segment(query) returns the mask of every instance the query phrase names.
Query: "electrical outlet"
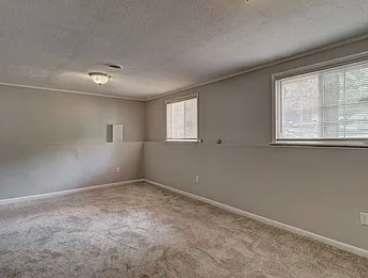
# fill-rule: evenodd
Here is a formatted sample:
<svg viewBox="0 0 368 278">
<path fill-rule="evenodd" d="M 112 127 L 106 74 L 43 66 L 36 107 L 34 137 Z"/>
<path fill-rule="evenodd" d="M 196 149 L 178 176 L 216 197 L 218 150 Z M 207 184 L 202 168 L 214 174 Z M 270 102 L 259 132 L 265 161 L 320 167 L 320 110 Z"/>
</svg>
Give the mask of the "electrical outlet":
<svg viewBox="0 0 368 278">
<path fill-rule="evenodd" d="M 197 184 L 199 183 L 199 176 L 195 176 L 194 183 Z"/>
<path fill-rule="evenodd" d="M 120 171 L 120 167 L 116 167 L 115 171 L 117 172 L 115 173 L 119 173 Z"/>
<path fill-rule="evenodd" d="M 361 224 L 363 225 L 368 226 L 368 212 L 361 212 L 360 215 Z"/>
</svg>

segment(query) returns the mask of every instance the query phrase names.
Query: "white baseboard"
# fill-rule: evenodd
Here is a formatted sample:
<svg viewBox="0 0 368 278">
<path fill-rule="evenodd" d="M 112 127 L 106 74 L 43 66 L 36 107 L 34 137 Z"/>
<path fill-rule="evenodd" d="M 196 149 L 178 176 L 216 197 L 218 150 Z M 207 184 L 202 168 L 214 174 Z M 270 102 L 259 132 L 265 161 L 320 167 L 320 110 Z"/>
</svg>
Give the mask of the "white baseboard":
<svg viewBox="0 0 368 278">
<path fill-rule="evenodd" d="M 187 192 L 147 179 L 143 179 L 148 183 L 165 189 L 188 197 L 193 199 L 198 200 L 216 207 L 223 209 L 232 213 L 250 218 L 263 223 L 269 225 L 297 234 L 310 239 L 315 240 L 334 247 L 354 254 L 360 256 L 368 258 L 368 250 L 363 249 L 358 247 L 335 240 L 296 227 L 274 220 L 249 212 L 221 203 L 217 201 Z"/>
<path fill-rule="evenodd" d="M 7 199 L 0 199 L 0 205 L 7 205 L 16 203 L 21 202 L 33 200 L 44 199 L 58 196 L 62 196 L 72 194 L 79 192 L 87 191 L 91 190 L 104 188 L 109 187 L 116 186 L 133 183 L 142 182 L 145 180 L 143 179 L 136 179 L 134 180 L 130 180 L 112 183 L 99 185 L 89 186 L 72 189 L 61 191 L 47 193 L 35 195 L 31 195 L 22 197 L 11 198 Z"/>
</svg>

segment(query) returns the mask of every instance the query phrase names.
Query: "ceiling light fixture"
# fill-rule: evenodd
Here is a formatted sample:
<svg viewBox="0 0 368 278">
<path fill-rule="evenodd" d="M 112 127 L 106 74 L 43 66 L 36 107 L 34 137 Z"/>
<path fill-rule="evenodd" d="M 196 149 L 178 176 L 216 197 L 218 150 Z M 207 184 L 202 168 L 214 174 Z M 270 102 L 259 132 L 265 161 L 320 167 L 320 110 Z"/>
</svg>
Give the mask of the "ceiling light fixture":
<svg viewBox="0 0 368 278">
<path fill-rule="evenodd" d="M 99 85 L 103 85 L 107 83 L 110 79 L 111 78 L 108 74 L 100 72 L 90 72 L 89 75 L 93 81 L 95 83 Z"/>
</svg>

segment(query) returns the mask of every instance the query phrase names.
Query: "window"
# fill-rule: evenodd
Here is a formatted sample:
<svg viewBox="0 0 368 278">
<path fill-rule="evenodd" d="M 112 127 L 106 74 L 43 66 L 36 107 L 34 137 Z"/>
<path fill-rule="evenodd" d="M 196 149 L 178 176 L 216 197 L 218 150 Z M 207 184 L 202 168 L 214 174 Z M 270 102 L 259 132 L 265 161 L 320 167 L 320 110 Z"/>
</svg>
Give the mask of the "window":
<svg viewBox="0 0 368 278">
<path fill-rule="evenodd" d="M 276 78 L 275 85 L 275 104 L 274 143 L 310 144 L 360 146 L 368 146 L 368 62 L 341 66 L 282 78 Z"/>
<path fill-rule="evenodd" d="M 198 100 L 196 96 L 192 96 L 187 98 L 178 100 L 170 101 L 166 103 L 167 134 L 166 136 L 167 141 L 187 141 L 192 142 L 198 140 L 198 115 L 197 110 Z"/>
</svg>

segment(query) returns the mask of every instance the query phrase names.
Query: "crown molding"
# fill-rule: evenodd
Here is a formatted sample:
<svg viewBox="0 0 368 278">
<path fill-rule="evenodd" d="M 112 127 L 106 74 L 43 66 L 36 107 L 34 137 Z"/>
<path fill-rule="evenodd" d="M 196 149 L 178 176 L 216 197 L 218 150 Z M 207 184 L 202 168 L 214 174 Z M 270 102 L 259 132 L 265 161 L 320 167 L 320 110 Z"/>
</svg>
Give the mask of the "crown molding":
<svg viewBox="0 0 368 278">
<path fill-rule="evenodd" d="M 285 63 L 316 54 L 329 50 L 334 49 L 357 42 L 362 41 L 368 38 L 368 33 L 362 35 L 351 38 L 334 43 L 319 47 L 293 55 L 263 63 L 243 69 L 243 70 L 230 74 L 221 76 L 217 78 L 202 82 L 200 82 L 174 90 L 169 91 L 161 94 L 145 98 L 144 101 L 147 102 L 189 90 L 203 86 L 215 83 L 229 79 L 248 73 L 279 65 Z"/>
<path fill-rule="evenodd" d="M 351 38 L 316 48 L 283 58 L 272 60 L 268 62 L 249 67 L 237 72 L 201 82 L 194 83 L 188 86 L 147 97 L 135 97 L 121 96 L 106 94 L 94 93 L 76 90 L 72 90 L 40 86 L 36 86 L 14 83 L 0 82 L 0 86 L 16 87 L 33 89 L 56 92 L 76 94 L 118 99 L 130 101 L 134 101 L 147 102 L 165 97 L 182 92 L 203 86 L 226 80 L 248 73 L 260 70 L 278 65 L 316 54 L 333 49 L 368 39 L 368 33 Z"/>
<path fill-rule="evenodd" d="M 38 86 L 29 85 L 14 83 L 0 82 L 0 86 L 14 87 L 32 89 L 47 91 L 51 92 L 55 92 L 73 94 L 84 95 L 101 97 L 108 98 L 125 100 L 130 101 L 139 101 L 144 102 L 145 98 L 128 97 L 105 94 L 87 92 L 83 91 L 73 90 L 54 88 L 50 87 Z"/>
</svg>

